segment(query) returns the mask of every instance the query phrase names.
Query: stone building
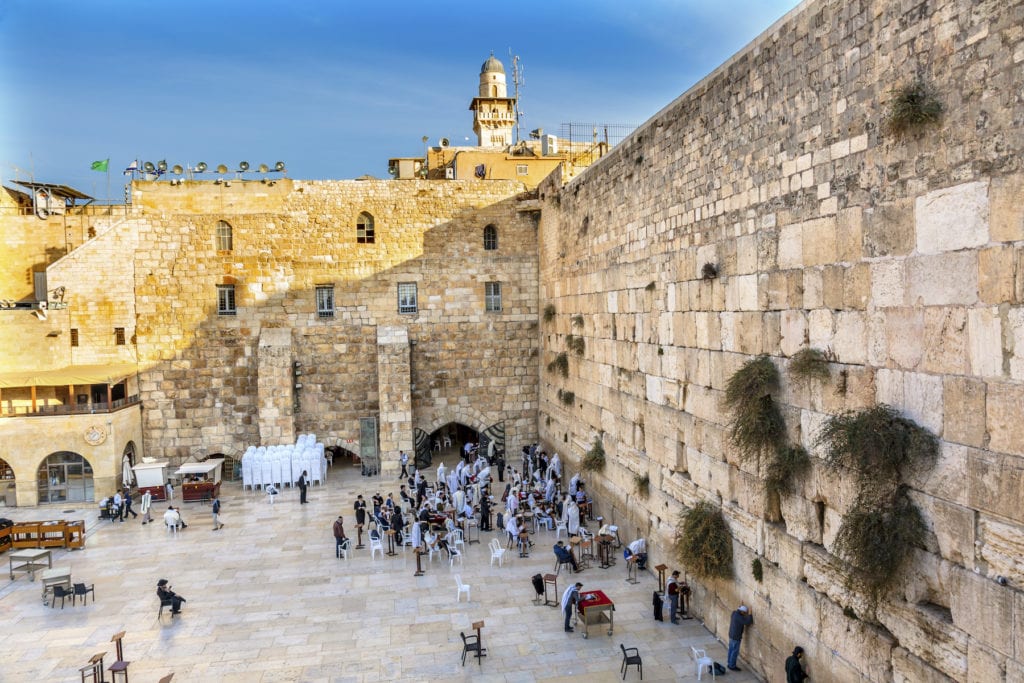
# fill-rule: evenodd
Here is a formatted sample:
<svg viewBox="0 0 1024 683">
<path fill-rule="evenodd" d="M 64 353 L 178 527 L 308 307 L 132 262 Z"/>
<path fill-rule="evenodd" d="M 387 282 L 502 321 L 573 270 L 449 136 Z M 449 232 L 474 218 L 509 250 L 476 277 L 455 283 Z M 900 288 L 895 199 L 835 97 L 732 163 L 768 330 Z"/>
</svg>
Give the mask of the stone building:
<svg viewBox="0 0 1024 683">
<path fill-rule="evenodd" d="M 64 227 L 46 223 L 46 244 L 13 267 L 19 297 L 30 296 L 26 272 L 45 260 L 49 287 L 65 286 L 67 308 L 0 328 L 1 348 L 30 364 L 34 353 L 57 357 L 73 326 L 89 348 L 73 351 L 84 365 L 116 367 L 128 356 L 138 367 L 123 389 L 142 403 L 114 413 L 145 454 L 181 460 L 287 440 L 311 430 L 335 447 L 358 451 L 362 418 L 377 418 L 384 468 L 393 468 L 394 456 L 458 425 L 502 437 L 511 449 L 539 437 L 574 469 L 595 438 L 602 439 L 608 463 L 587 479 L 601 513 L 627 537 L 646 536 L 654 562 L 677 563 L 671 547 L 681 512 L 704 500 L 722 510 L 732 538 L 734 579 L 694 580 L 694 611 L 724 639 L 730 612 L 741 602 L 752 606 L 757 620 L 744 639 L 743 656 L 769 680 L 779 680 L 781 662 L 795 644 L 804 646 L 814 681 L 1024 681 L 1024 433 L 1020 417 L 1024 399 L 1024 212 L 1021 208 L 1024 101 L 1024 0 L 914 2 L 808 0 L 570 182 L 556 170 L 534 193 L 510 180 L 135 183 L 129 217 L 93 218 L 95 235 L 63 256 Z M 855 479 L 827 465 L 815 436 L 832 416 L 885 403 L 938 436 L 939 459 L 904 483 L 928 530 L 893 592 L 873 606 L 846 585 L 847 568 L 835 540 L 859 493 Z M 731 441 L 722 390 L 736 370 L 763 353 L 781 370 L 780 402 L 789 440 L 808 449 L 811 469 L 790 491 L 770 500 L 758 462 L 742 460 Z M 17 470 L 19 502 L 33 503 L 41 454 L 26 436 L 41 417 L 0 418 L 0 456 Z M 919 79 L 944 106 L 941 120 L 897 135 L 892 104 Z M 788 378 L 789 359 L 804 347 L 827 351 L 829 378 L 804 383 Z M 24 245 L 27 227 L 3 217 L 6 245 Z M 547 369 L 561 353 L 569 363 L 566 378 Z M 46 400 L 60 402 L 76 393 L 56 388 Z M 645 474 L 652 484 L 646 496 L 634 482 Z M 127 446 L 117 437 L 111 457 Z"/>
</svg>

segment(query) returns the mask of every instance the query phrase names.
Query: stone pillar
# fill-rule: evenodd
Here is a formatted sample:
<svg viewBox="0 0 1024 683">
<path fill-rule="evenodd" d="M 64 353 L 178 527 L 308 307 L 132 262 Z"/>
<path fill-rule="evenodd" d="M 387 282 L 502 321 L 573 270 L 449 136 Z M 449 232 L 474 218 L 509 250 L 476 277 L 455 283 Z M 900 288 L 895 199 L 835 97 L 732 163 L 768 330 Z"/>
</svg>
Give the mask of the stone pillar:
<svg viewBox="0 0 1024 683">
<path fill-rule="evenodd" d="M 257 394 L 257 415 L 261 446 L 279 445 L 295 443 L 295 432 L 293 402 L 292 345 L 291 330 L 286 328 L 273 328 L 261 330 L 258 349 Z"/>
<path fill-rule="evenodd" d="M 379 441 L 381 460 L 381 473 L 384 478 L 397 476 L 400 470 L 399 451 L 403 450 L 412 457 L 413 439 L 412 428 L 410 347 L 407 327 L 382 327 L 377 328 L 378 388 L 380 410 L 379 427 Z"/>
</svg>

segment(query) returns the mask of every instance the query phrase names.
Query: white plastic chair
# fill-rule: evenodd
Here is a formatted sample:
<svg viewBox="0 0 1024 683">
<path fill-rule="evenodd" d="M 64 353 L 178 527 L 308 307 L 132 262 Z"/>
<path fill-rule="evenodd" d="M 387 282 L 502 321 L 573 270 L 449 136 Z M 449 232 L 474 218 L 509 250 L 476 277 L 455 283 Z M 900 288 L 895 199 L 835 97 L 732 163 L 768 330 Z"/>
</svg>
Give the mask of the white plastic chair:
<svg viewBox="0 0 1024 683">
<path fill-rule="evenodd" d="M 452 442 L 450 436 L 446 435 L 444 435 L 442 439 L 444 448 L 447 448 L 452 446 Z"/>
<path fill-rule="evenodd" d="M 556 527 L 556 541 L 560 539 L 560 535 L 562 531 L 566 532 L 568 538 L 569 536 L 567 528 L 567 524 L 565 520 L 558 520 Z"/>
<path fill-rule="evenodd" d="M 464 593 L 467 595 L 467 602 L 471 601 L 470 592 L 470 585 L 462 583 L 461 579 L 461 575 L 454 575 L 454 580 L 457 586 L 458 591 L 457 594 L 457 602 L 460 602 L 461 594 Z"/>
<path fill-rule="evenodd" d="M 375 558 L 376 551 L 380 550 L 383 560 L 384 556 L 384 551 L 381 537 L 379 533 L 376 529 L 372 529 L 369 533 L 370 546 L 371 550 L 371 560 Z"/>
<path fill-rule="evenodd" d="M 710 667 L 713 680 L 717 679 L 716 678 L 714 670 L 714 660 L 710 657 L 706 655 L 706 651 L 703 649 L 698 649 L 692 646 L 691 647 L 692 655 L 697 667 L 697 679 L 700 680 L 705 667 Z"/>
<path fill-rule="evenodd" d="M 454 546 L 461 546 L 463 551 L 465 548 L 465 543 L 462 529 L 457 529 L 457 528 L 450 532 L 451 540 L 452 538 L 451 545 Z"/>
<path fill-rule="evenodd" d="M 501 543 L 496 539 L 492 539 L 489 544 L 491 552 L 491 567 L 495 559 L 497 559 L 501 568 L 502 565 L 503 557 L 506 552 L 505 548 L 501 547 Z"/>
<path fill-rule="evenodd" d="M 460 563 L 460 567 L 463 563 L 463 556 L 461 552 L 453 545 L 449 546 L 450 562 L 450 567 L 453 567 L 454 561 L 457 557 Z"/>
</svg>

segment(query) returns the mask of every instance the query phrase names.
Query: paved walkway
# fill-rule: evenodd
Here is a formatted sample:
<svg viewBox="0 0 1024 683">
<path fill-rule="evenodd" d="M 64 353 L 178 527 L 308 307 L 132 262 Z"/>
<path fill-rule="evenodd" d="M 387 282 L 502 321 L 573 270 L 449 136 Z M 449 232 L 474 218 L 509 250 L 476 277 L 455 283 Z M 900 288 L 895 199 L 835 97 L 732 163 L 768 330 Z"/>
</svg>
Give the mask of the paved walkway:
<svg viewBox="0 0 1024 683">
<path fill-rule="evenodd" d="M 725 648 L 695 619 L 678 626 L 651 619 L 651 595 L 658 585 L 655 575 L 641 573 L 638 585 L 626 583 L 623 561 L 604 571 L 595 564 L 581 574 L 558 576 L 559 597 L 572 575 L 588 589 L 603 589 L 616 604 L 614 633 L 564 633 L 559 609 L 535 604 L 530 576 L 552 571 L 554 532 L 539 531 L 531 557 L 523 560 L 510 550 L 503 567 L 490 566 L 489 533 L 466 549 L 463 567 L 433 560 L 423 577 L 414 577 L 415 559 L 411 552 L 372 560 L 368 549 L 351 551 L 348 561 L 335 558 L 331 526 L 338 513 L 344 514 L 348 534 L 355 539 L 352 505 L 356 494 L 399 492 L 397 482 L 360 477 L 358 468 L 336 465 L 324 486 L 309 488 L 309 505 L 299 506 L 297 490 L 285 489 L 272 506 L 261 493 L 242 492 L 240 483 L 224 483 L 222 494 L 224 529 L 213 532 L 209 505 L 184 504 L 187 529 L 175 536 L 166 532 L 160 518 L 167 505 L 156 505 L 156 524 L 100 522 L 93 503 L 66 513 L 73 505 L 0 509 L 0 515 L 17 519 L 87 519 L 87 546 L 79 551 L 54 550 L 54 566 L 70 566 L 73 581 L 96 584 L 96 602 L 52 608 L 41 603 L 39 582 L 22 575 L 0 582 L 1 643 L 0 676 L 1 681 L 78 681 L 78 670 L 93 654 L 108 650 L 107 665 L 113 660 L 112 634 L 125 629 L 124 648 L 132 682 L 153 682 L 173 671 L 175 682 L 424 681 L 455 678 L 494 681 L 620 680 L 621 644 L 641 650 L 645 681 L 696 681 L 690 646 L 706 649 L 715 660 L 725 663 Z M 188 601 L 180 617 L 157 619 L 156 581 L 165 577 Z M 483 640 L 489 656 L 460 666 L 460 632 L 483 619 Z M 471 600 L 456 603 L 455 573 L 471 586 Z M 758 680 L 746 671 L 726 677 L 732 683 Z M 634 666 L 626 678 L 639 680 Z"/>
</svg>

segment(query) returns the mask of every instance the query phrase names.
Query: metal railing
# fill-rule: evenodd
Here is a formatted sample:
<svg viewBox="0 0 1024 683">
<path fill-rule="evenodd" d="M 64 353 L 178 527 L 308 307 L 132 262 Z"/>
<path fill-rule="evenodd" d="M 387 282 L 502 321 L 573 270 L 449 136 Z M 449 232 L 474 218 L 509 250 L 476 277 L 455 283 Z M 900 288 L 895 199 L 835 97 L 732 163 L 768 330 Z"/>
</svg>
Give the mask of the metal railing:
<svg viewBox="0 0 1024 683">
<path fill-rule="evenodd" d="M 137 394 L 123 399 L 118 399 L 109 404 L 105 402 L 97 403 L 48 405 L 37 405 L 35 412 L 30 405 L 0 406 L 0 417 L 26 417 L 62 415 L 111 413 L 140 403 L 140 398 Z"/>
</svg>

